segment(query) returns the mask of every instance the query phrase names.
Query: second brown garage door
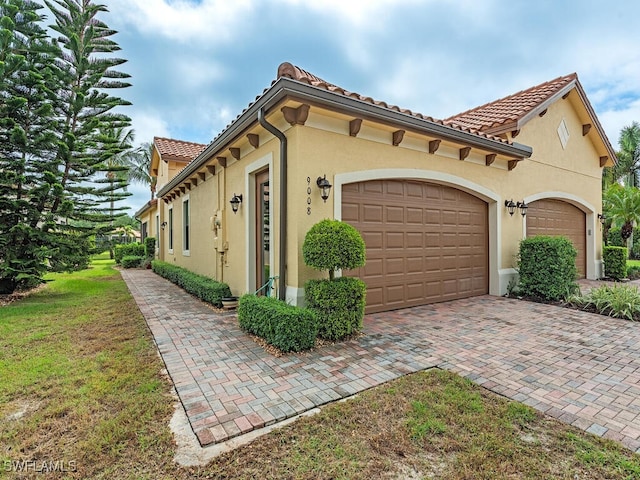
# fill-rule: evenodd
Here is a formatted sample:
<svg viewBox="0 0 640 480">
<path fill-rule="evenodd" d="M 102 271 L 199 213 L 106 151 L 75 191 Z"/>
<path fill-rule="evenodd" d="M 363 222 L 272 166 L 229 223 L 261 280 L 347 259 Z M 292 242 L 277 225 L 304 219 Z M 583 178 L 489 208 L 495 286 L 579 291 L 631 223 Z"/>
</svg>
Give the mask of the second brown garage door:
<svg viewBox="0 0 640 480">
<path fill-rule="evenodd" d="M 576 207 L 566 202 L 551 199 L 537 200 L 530 203 L 526 217 L 526 226 L 527 237 L 537 235 L 566 236 L 571 240 L 577 251 L 576 265 L 580 279 L 586 276 L 586 214 Z"/>
<path fill-rule="evenodd" d="M 488 221 L 487 204 L 476 197 L 451 187 L 411 180 L 377 180 L 344 185 L 342 193 L 342 219 L 357 228 L 362 234 L 366 244 L 367 262 L 365 267 L 344 274 L 362 278 L 367 285 L 367 313 L 376 312 L 468 297 L 488 293 Z"/>
</svg>

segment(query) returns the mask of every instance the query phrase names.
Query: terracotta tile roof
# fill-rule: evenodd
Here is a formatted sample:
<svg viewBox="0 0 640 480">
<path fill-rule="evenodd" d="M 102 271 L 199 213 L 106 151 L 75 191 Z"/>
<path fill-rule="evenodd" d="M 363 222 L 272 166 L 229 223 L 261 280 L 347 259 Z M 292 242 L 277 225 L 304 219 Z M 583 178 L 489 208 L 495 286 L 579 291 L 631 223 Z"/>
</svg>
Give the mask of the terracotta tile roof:
<svg viewBox="0 0 640 480">
<path fill-rule="evenodd" d="M 393 105 L 389 105 L 387 102 L 374 100 L 373 98 L 349 91 L 325 81 L 301 68 L 286 62 L 279 65 L 277 78 L 283 77 L 288 78 L 349 97 L 388 109 L 409 115 L 434 123 L 447 126 L 452 128 L 481 136 L 496 141 L 504 143 L 510 143 L 502 137 L 495 136 L 479 130 L 471 125 L 457 124 L 448 124 L 441 120 Z"/>
<path fill-rule="evenodd" d="M 482 132 L 504 132 L 518 127 L 518 122 L 535 109 L 539 107 L 563 89 L 577 80 L 577 75 L 573 73 L 541 84 L 489 103 L 445 119 L 444 123 L 450 126 L 462 128 L 467 128 Z"/>
<path fill-rule="evenodd" d="M 154 137 L 154 143 L 161 157 L 165 160 L 169 160 L 189 162 L 196 158 L 208 145 L 160 137 Z"/>
</svg>

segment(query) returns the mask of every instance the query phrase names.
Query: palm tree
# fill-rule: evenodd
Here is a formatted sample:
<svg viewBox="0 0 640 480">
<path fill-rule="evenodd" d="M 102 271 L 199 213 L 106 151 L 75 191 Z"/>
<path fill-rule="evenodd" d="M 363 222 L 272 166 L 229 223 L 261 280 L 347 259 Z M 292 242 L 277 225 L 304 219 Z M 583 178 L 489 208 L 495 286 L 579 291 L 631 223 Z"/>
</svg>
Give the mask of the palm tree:
<svg viewBox="0 0 640 480">
<path fill-rule="evenodd" d="M 106 171 L 106 175 L 107 179 L 110 184 L 110 208 L 111 226 L 113 227 L 115 208 L 115 201 L 124 196 L 115 192 L 121 188 L 125 189 L 129 182 L 129 177 L 131 169 L 131 164 L 129 156 L 132 149 L 135 136 L 134 130 L 121 127 L 109 127 L 101 130 L 99 140 L 106 146 L 105 150 L 109 153 L 104 157 L 103 164 Z M 114 258 L 113 244 L 110 242 L 109 250 L 111 259 Z"/>
<path fill-rule="evenodd" d="M 630 186 L 623 187 L 618 184 L 614 184 L 606 190 L 603 196 L 603 210 L 604 214 L 611 226 L 621 228 L 621 238 L 627 243 L 629 251 L 631 251 L 630 245 L 631 245 L 634 226 L 640 223 L 640 189 Z"/>
<path fill-rule="evenodd" d="M 619 146 L 621 151 L 617 152 L 618 162 L 616 166 L 605 169 L 604 176 L 604 185 L 611 185 L 615 183 L 622 183 L 626 185 L 636 187 L 640 186 L 640 124 L 633 122 L 632 124 L 623 128 L 620 133 Z"/>
<path fill-rule="evenodd" d="M 153 144 L 149 142 L 144 142 L 136 149 L 129 154 L 129 159 L 131 166 L 129 173 L 129 180 L 135 182 L 149 185 L 151 193 L 151 200 L 153 200 L 157 181 L 157 177 L 151 175 L 150 171 L 153 148 Z"/>
</svg>

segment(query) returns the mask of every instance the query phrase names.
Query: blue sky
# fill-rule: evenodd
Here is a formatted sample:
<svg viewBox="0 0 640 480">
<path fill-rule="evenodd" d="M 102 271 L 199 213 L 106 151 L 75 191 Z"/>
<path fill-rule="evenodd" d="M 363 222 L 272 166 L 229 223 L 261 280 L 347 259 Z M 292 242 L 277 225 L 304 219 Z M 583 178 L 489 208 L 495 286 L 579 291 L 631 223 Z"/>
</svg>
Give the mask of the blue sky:
<svg viewBox="0 0 640 480">
<path fill-rule="evenodd" d="M 640 1 L 628 0 L 380 0 L 103 0 L 110 12 L 101 18 L 119 32 L 114 38 L 122 48 L 120 56 L 129 60 L 121 69 L 131 74 L 133 86 L 119 93 L 134 104 L 128 110 L 138 142 L 151 141 L 154 135 L 208 143 L 275 79 L 278 65 L 286 60 L 344 88 L 440 119 L 566 74 L 576 71 L 615 149 L 621 127 L 640 120 L 640 30 L 634 26 L 640 15 Z M 149 197 L 144 186 L 133 186 L 127 203 L 134 213 Z"/>
</svg>

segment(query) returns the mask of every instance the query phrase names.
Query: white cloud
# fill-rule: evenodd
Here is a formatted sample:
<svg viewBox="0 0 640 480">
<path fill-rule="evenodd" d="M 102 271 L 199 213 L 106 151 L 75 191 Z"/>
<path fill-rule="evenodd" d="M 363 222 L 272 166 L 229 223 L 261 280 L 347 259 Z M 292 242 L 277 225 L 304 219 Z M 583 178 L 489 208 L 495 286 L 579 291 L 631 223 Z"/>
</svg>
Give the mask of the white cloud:
<svg viewBox="0 0 640 480">
<path fill-rule="evenodd" d="M 132 123 L 134 127 L 136 143 L 152 142 L 154 136 L 166 137 L 170 137 L 170 129 L 163 117 L 162 111 L 154 110 L 150 111 L 140 110 L 135 110 L 132 112 L 126 112 L 132 119 Z"/>
<path fill-rule="evenodd" d="M 618 144 L 619 134 L 623 127 L 630 125 L 634 121 L 640 121 L 640 99 L 628 103 L 625 109 L 605 111 L 598 114 L 598 117 L 605 130 L 610 141 L 615 149 L 618 150 Z"/>
<path fill-rule="evenodd" d="M 122 18 L 142 32 L 154 36 L 159 35 L 181 43 L 187 43 L 206 39 L 208 43 L 213 44 L 229 40 L 242 22 L 242 16 L 252 10 L 254 1 L 250 0 L 207 0 L 197 3 L 182 0 L 169 2 L 165 0 L 112 0 L 109 4 L 109 10 L 114 14 Z"/>
</svg>

